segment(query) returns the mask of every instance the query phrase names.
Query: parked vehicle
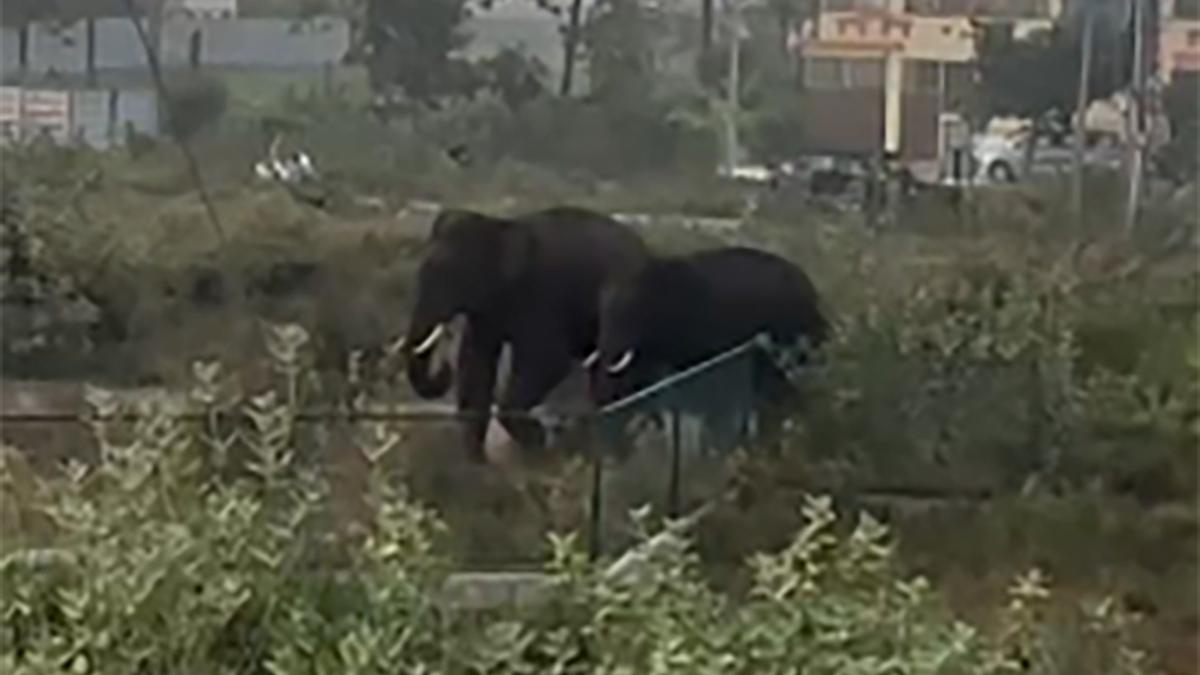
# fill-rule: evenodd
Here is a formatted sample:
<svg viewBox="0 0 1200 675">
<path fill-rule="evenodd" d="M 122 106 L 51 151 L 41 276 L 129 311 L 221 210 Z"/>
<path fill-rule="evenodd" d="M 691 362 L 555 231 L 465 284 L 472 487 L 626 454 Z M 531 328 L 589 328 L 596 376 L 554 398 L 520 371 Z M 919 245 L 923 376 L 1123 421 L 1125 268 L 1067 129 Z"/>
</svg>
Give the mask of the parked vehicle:
<svg viewBox="0 0 1200 675">
<path fill-rule="evenodd" d="M 1024 178 L 1024 171 L 1030 134 L 1026 131 L 1010 135 L 976 135 L 972 142 L 972 151 L 976 172 L 976 181 L 986 183 L 1013 183 Z M 1070 136 L 1065 134 L 1051 136 L 1038 136 L 1033 152 L 1030 174 L 1062 173 L 1070 171 L 1074 160 L 1074 151 Z M 1113 137 L 1097 133 L 1090 139 L 1084 155 L 1085 166 L 1110 170 L 1119 170 L 1123 159 L 1123 150 Z"/>
</svg>

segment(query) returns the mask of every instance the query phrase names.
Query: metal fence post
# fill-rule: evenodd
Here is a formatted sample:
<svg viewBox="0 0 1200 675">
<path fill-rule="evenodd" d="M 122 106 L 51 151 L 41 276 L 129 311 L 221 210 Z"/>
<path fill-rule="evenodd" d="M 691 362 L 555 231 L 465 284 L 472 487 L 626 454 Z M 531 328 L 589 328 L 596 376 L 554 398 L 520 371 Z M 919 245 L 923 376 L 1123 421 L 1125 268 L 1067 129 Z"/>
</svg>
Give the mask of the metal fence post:
<svg viewBox="0 0 1200 675">
<path fill-rule="evenodd" d="M 589 424 L 586 441 L 592 462 L 592 480 L 590 500 L 589 558 L 593 561 L 597 560 L 602 553 L 603 495 L 603 458 L 597 439 L 595 420 L 591 420 Z"/>
<path fill-rule="evenodd" d="M 681 453 L 680 415 L 677 408 L 671 410 L 670 428 L 671 464 L 668 491 L 668 516 L 673 519 L 679 517 L 680 509 Z"/>
</svg>

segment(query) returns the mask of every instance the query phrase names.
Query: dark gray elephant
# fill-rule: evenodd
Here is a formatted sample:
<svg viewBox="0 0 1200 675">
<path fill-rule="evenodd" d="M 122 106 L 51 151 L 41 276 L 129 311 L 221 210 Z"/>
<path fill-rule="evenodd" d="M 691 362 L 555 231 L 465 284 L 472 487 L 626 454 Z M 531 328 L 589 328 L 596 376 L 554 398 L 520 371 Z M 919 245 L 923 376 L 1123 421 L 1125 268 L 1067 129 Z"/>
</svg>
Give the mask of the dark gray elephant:
<svg viewBox="0 0 1200 675">
<path fill-rule="evenodd" d="M 820 308 L 818 294 L 807 275 L 793 263 L 772 254 L 748 247 L 730 247 L 683 256 L 653 258 L 634 272 L 612 281 L 603 293 L 598 351 L 588 358 L 594 401 L 601 406 L 620 400 L 667 375 L 706 361 L 765 332 L 776 345 L 792 345 L 805 338 L 811 347 L 819 347 L 829 334 L 829 325 Z M 793 389 L 782 374 L 766 363 L 754 372 L 756 396 L 778 406 L 790 403 Z"/>
<path fill-rule="evenodd" d="M 556 207 L 506 219 L 464 210 L 444 210 L 434 221 L 428 251 L 420 265 L 417 277 L 417 298 L 402 351 L 407 361 L 408 379 L 419 396 L 432 399 L 444 395 L 455 380 L 458 410 L 465 414 L 465 441 L 472 459 L 480 460 L 494 395 L 498 361 L 504 344 L 511 347 L 511 374 L 498 406 L 499 421 L 523 448 L 539 448 L 545 445 L 545 433 L 539 423 L 522 415 L 537 405 L 568 375 L 572 364 L 597 349 L 600 293 L 607 280 L 641 266 L 649 254 L 637 233 L 605 215 L 575 207 Z M 431 368 L 431 354 L 444 335 L 446 323 L 460 315 L 466 318 L 454 374 L 447 367 Z"/>
</svg>

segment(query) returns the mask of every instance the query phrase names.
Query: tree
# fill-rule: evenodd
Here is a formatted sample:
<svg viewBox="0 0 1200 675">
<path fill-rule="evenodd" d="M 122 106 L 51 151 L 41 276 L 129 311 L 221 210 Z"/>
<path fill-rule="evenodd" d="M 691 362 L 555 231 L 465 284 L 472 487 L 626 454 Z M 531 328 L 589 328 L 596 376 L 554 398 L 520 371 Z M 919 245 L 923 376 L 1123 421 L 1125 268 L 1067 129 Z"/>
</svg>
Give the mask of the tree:
<svg viewBox="0 0 1200 675">
<path fill-rule="evenodd" d="M 650 18 L 637 0 L 595 0 L 584 27 L 583 43 L 588 48 L 592 96 L 605 100 L 628 100 L 630 96 L 643 97 L 652 89 L 655 69 L 653 34 Z"/>
<path fill-rule="evenodd" d="M 698 58 L 698 71 L 702 78 L 705 65 L 709 59 L 713 43 L 714 23 L 714 4 L 715 0 L 701 0 L 702 5 L 701 20 L 700 52 Z"/>
<path fill-rule="evenodd" d="M 1061 113 L 1074 109 L 1080 80 L 1082 36 L 1062 25 L 1047 30 L 1035 32 L 1020 40 L 1013 39 L 1008 32 L 984 30 L 979 33 L 977 70 L 980 76 L 982 112 L 984 116 L 1007 115 L 1029 118 L 1037 123 L 1048 114 Z M 1109 96 L 1128 80 L 1122 64 L 1127 61 L 1115 41 L 1098 31 L 1088 89 L 1090 101 Z"/>
<path fill-rule="evenodd" d="M 582 32 L 583 12 L 583 0 L 532 0 L 536 6 L 559 20 L 559 30 L 563 43 L 563 66 L 559 88 L 559 95 L 564 97 L 569 96 L 573 88 L 581 43 L 583 38 Z M 490 3 L 497 0 L 484 0 Z"/>
<path fill-rule="evenodd" d="M 788 37 L 793 29 L 803 25 L 805 21 L 815 18 L 815 14 L 817 7 L 817 0 L 768 0 L 767 5 L 777 24 L 777 29 L 780 41 L 776 46 L 786 58 L 791 58 L 788 47 Z"/>
<path fill-rule="evenodd" d="M 501 98 L 509 109 L 515 110 L 545 94 L 544 80 L 547 70 L 546 66 L 538 59 L 527 54 L 521 49 L 506 47 L 487 59 L 478 64 L 478 71 L 485 87 Z"/>
<path fill-rule="evenodd" d="M 1072 111 L 1078 108 L 1082 88 L 1084 104 L 1110 96 L 1128 82 L 1130 58 L 1129 32 L 1109 0 L 1079 0 L 1057 25 L 1048 30 L 1035 32 L 1020 40 L 1014 39 L 1008 27 L 979 27 L 977 45 L 981 111 L 983 116 L 1010 115 L 1029 119 L 1033 123 L 1027 160 L 1032 160 L 1032 150 L 1037 139 L 1072 127 Z M 1089 33 L 1087 8 L 1094 5 L 1091 58 L 1085 87 L 1080 88 L 1085 36 Z"/>
<path fill-rule="evenodd" d="M 470 37 L 462 29 L 462 25 L 470 15 L 468 0 L 367 0 L 362 28 L 362 57 L 366 64 L 372 90 L 390 98 L 392 93 L 400 93 L 408 100 L 421 105 L 438 105 L 442 100 L 472 92 L 478 85 L 469 63 L 454 54 L 469 42 Z"/>
</svg>

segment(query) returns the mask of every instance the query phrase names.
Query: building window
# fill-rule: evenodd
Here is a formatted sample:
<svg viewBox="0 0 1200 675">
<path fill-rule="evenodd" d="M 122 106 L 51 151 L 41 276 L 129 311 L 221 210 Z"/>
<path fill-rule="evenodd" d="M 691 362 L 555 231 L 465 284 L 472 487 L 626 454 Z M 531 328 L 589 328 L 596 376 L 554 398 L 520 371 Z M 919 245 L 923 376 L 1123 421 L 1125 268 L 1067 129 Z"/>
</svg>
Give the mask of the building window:
<svg viewBox="0 0 1200 675">
<path fill-rule="evenodd" d="M 850 59 L 845 61 L 847 88 L 856 89 L 878 89 L 884 86 L 884 64 L 882 60 L 876 59 Z"/>
<path fill-rule="evenodd" d="M 938 93 L 941 87 L 941 72 L 942 64 L 936 61 L 920 60 L 912 60 L 905 63 L 903 88 L 905 92 L 924 93 Z"/>
<path fill-rule="evenodd" d="M 975 77 L 976 73 L 974 64 L 966 63 L 946 63 L 942 65 L 945 70 L 945 78 L 944 82 L 947 100 L 954 101 L 962 100 L 969 96 L 975 84 Z"/>
<path fill-rule="evenodd" d="M 964 63 L 921 60 L 909 60 L 904 63 L 903 84 L 903 91 L 907 94 L 937 95 L 946 109 L 955 109 L 968 100 L 973 88 L 975 76 L 974 66 Z"/>
<path fill-rule="evenodd" d="M 819 57 L 805 59 L 805 84 L 808 88 L 829 90 L 834 89 L 842 90 L 857 89 L 879 89 L 883 87 L 884 79 L 884 65 L 882 59 L 855 59 Z"/>
<path fill-rule="evenodd" d="M 842 89 L 841 59 L 821 57 L 807 58 L 804 63 L 805 73 L 804 81 L 806 86 L 813 89 Z"/>
</svg>

